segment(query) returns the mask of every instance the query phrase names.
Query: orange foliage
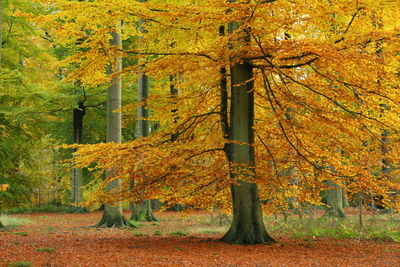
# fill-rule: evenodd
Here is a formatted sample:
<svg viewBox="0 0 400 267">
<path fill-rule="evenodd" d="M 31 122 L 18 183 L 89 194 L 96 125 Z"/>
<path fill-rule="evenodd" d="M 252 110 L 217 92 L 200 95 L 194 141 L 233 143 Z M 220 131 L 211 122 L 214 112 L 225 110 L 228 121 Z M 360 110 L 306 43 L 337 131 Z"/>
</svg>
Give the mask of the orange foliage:
<svg viewBox="0 0 400 267">
<path fill-rule="evenodd" d="M 319 191 L 327 189 L 323 181 L 330 180 L 344 187 L 349 193 L 367 192 L 382 195 L 386 205 L 400 208 L 397 195 L 390 193 L 400 190 L 400 185 L 396 166 L 400 159 L 399 127 L 400 123 L 399 88 L 399 24 L 398 3 L 381 0 L 293 1 L 239 1 L 231 4 L 224 0 L 202 1 L 154 1 L 139 3 L 134 1 L 106 0 L 79 2 L 57 0 L 49 2 L 60 10 L 45 17 L 37 18 L 37 22 L 51 27 L 51 32 L 61 43 L 72 44 L 83 38 L 80 52 L 67 59 L 64 63 L 79 66 L 67 79 L 95 85 L 101 84 L 111 78 L 104 75 L 105 66 L 117 55 L 145 64 L 144 72 L 157 82 L 146 102 L 153 115 L 148 120 L 160 122 L 160 129 L 150 137 L 137 139 L 123 144 L 80 145 L 73 162 L 81 167 L 95 165 L 94 169 L 101 173 L 108 169 L 115 169 L 114 179 L 122 179 L 122 189 L 109 193 L 104 192 L 103 186 L 110 181 L 103 181 L 88 202 L 111 202 L 122 199 L 161 198 L 168 202 L 179 202 L 204 207 L 218 205 L 228 209 L 230 199 L 228 187 L 234 182 L 228 177 L 229 167 L 224 152 L 225 141 L 221 128 L 220 105 L 220 69 L 245 59 L 250 60 L 254 69 L 256 176 L 253 181 L 259 185 L 261 199 L 268 200 L 268 208 L 280 205 L 294 195 L 302 202 L 319 203 Z M 122 51 L 109 45 L 110 32 L 114 31 L 116 20 L 122 20 L 124 25 L 121 34 L 125 40 L 141 35 L 137 42 L 127 42 Z M 237 31 L 229 36 L 219 36 L 218 27 L 240 20 L 243 31 Z M 168 78 L 171 74 L 178 78 L 173 85 L 179 89 L 179 95 L 173 98 L 170 94 Z M 391 173 L 383 175 L 381 171 L 383 158 L 391 163 Z M 248 46 L 240 45 L 244 33 L 250 33 L 251 39 Z M 138 68 L 130 66 L 123 70 L 123 75 L 134 75 Z M 139 19 L 144 19 L 145 33 L 139 32 L 136 25 Z M 389 143 L 382 142 L 382 133 L 385 129 L 389 134 Z M 179 134 L 177 141 L 171 141 L 171 134 Z M 135 182 L 135 189 L 129 190 L 130 180 Z"/>
</svg>

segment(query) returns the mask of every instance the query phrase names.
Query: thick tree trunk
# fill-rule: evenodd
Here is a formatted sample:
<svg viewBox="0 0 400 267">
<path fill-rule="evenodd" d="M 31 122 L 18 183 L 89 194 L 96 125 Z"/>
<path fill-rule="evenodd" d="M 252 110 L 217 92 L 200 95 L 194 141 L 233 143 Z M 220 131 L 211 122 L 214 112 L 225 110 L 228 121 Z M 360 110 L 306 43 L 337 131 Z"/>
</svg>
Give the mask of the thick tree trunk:
<svg viewBox="0 0 400 267">
<path fill-rule="evenodd" d="M 333 187 L 334 189 L 327 190 L 327 203 L 329 207 L 328 208 L 325 214 L 327 216 L 331 216 L 341 218 L 345 218 L 345 213 L 343 207 L 343 190 L 340 186 L 336 184 L 331 181 L 325 181 L 326 185 Z"/>
<path fill-rule="evenodd" d="M 153 215 L 151 207 L 151 200 L 144 200 L 140 203 L 137 203 L 132 206 L 131 207 L 132 214 L 130 219 L 132 220 L 144 222 L 144 221 L 149 222 L 154 221 L 158 221 L 158 219 Z"/>
<path fill-rule="evenodd" d="M 83 102 L 80 101 L 78 107 L 73 110 L 73 142 L 76 144 L 82 144 L 83 125 L 83 121 L 85 114 L 85 107 Z M 81 187 L 82 187 L 82 168 L 78 167 L 72 168 L 72 188 L 71 192 L 72 194 L 71 198 L 72 204 L 76 205 L 77 204 L 83 201 L 83 195 Z M 75 206 L 73 208 L 73 212 L 82 211 L 83 210 Z"/>
<path fill-rule="evenodd" d="M 247 178 L 251 178 L 255 176 L 255 166 L 253 125 L 254 121 L 254 111 L 253 74 L 251 65 L 247 62 L 242 63 L 238 63 L 231 67 L 231 97 L 230 120 L 230 129 L 229 140 L 241 143 L 229 143 L 228 158 L 232 167 L 230 173 L 231 177 L 236 178 L 239 185 L 231 185 L 233 208 L 233 220 L 230 228 L 222 239 L 224 241 L 231 242 L 237 244 L 258 244 L 271 243 L 275 242 L 268 234 L 265 228 L 262 216 L 261 202 L 259 198 L 257 184 L 244 181 L 240 179 Z"/>
<path fill-rule="evenodd" d="M 121 90 L 122 84 L 120 76 L 116 76 L 113 80 L 111 85 L 108 90 L 107 105 L 107 142 L 112 142 L 117 143 L 121 141 L 121 112 L 113 112 L 116 110 L 121 108 Z M 119 201 L 113 205 L 105 204 L 102 218 L 96 227 L 130 227 L 129 223 L 123 214 L 121 203 Z M 122 47 L 122 43 L 121 36 L 116 32 L 112 33 L 111 45 L 115 46 Z M 118 179 L 107 184 L 106 190 L 110 191 L 120 187 L 121 181 Z M 118 60 L 117 69 L 113 70 L 111 66 L 109 68 L 109 73 L 120 71 L 122 70 L 122 61 L 120 57 Z M 110 170 L 106 172 L 106 177 L 112 176 L 114 170 Z M 121 26 L 119 21 L 119 23 L 119 29 Z"/>
</svg>

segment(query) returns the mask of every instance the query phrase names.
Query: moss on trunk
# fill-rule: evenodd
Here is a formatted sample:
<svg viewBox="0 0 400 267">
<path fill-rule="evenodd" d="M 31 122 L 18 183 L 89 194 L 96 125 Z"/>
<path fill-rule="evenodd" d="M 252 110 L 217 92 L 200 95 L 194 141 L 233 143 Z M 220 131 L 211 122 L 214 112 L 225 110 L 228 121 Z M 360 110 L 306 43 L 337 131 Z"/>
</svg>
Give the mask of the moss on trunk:
<svg viewBox="0 0 400 267">
<path fill-rule="evenodd" d="M 231 226 L 229 230 L 221 240 L 237 244 L 268 244 L 275 243 L 275 241 L 266 231 L 262 217 L 262 213 L 261 204 L 258 195 L 258 190 L 256 184 L 241 181 L 239 186 L 237 185 L 232 185 L 233 209 L 233 218 Z"/>
<path fill-rule="evenodd" d="M 158 221 L 158 220 L 154 215 L 152 212 L 151 205 L 151 201 L 149 200 L 143 200 L 141 203 L 137 204 L 132 204 L 131 207 L 131 215 L 130 219 L 136 221 L 147 222 Z"/>
<path fill-rule="evenodd" d="M 132 227 L 132 226 L 127 219 L 123 215 L 121 206 L 115 206 L 105 205 L 104 208 L 103 215 L 101 219 L 98 224 L 95 225 L 95 227 L 108 228 L 117 228 Z"/>
<path fill-rule="evenodd" d="M 343 190 L 340 186 L 336 184 L 331 181 L 324 182 L 329 186 L 333 187 L 334 188 L 327 191 L 327 205 L 329 206 L 324 215 L 324 216 L 328 216 L 342 218 L 346 218 L 343 206 Z"/>
</svg>

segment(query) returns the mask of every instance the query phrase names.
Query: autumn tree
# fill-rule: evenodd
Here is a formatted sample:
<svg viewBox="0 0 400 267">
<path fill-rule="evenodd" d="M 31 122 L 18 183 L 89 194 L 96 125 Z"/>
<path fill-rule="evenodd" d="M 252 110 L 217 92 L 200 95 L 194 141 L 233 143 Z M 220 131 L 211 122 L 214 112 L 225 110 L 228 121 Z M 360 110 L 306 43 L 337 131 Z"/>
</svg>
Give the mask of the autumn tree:
<svg viewBox="0 0 400 267">
<path fill-rule="evenodd" d="M 107 142 L 119 143 L 121 140 L 121 111 L 119 110 L 121 107 L 121 84 L 122 86 L 121 76 L 116 75 L 113 79 L 108 91 L 107 104 Z M 129 223 L 123 214 L 122 207 L 120 202 L 116 202 L 116 204 L 112 205 L 105 204 L 104 209 L 103 216 L 97 226 L 100 227 L 124 227 L 129 226 Z M 118 21 L 119 25 L 114 32 L 111 33 L 112 38 L 110 44 L 118 48 L 122 48 L 122 42 L 119 31 L 121 27 Z M 120 57 L 115 58 L 109 66 L 109 74 L 118 73 L 122 68 L 122 62 Z M 109 181 L 106 186 L 106 190 L 111 191 L 120 191 L 120 179 L 114 179 L 116 180 Z M 119 170 L 114 169 L 108 169 L 106 173 L 106 177 L 113 177 L 113 173 Z"/>
<path fill-rule="evenodd" d="M 143 71 L 143 66 L 139 66 L 138 70 L 137 79 L 138 106 L 137 134 L 137 138 L 147 137 L 149 134 L 149 120 L 148 122 L 149 112 L 146 106 L 146 102 L 148 97 L 149 91 L 149 78 Z M 131 202 L 131 219 L 137 221 L 158 221 L 155 217 L 152 212 L 151 205 L 151 201 L 148 199 L 142 199 L 139 203 L 135 203 Z M 141 33 L 145 32 L 142 25 L 145 22 L 141 19 L 138 23 L 139 32 Z M 145 0 L 141 0 L 138 2 L 145 2 Z M 131 184 L 134 186 L 134 179 Z M 138 170 L 140 173 L 140 168 Z"/>
<path fill-rule="evenodd" d="M 398 23 L 392 10 L 396 4 L 383 1 L 304 1 L 204 1 L 200 3 L 183 0 L 152 3 L 133 3 L 122 1 L 99 1 L 88 3 L 58 3 L 61 12 L 40 20 L 56 25 L 53 32 L 62 39 L 71 34 L 73 39 L 83 31 L 90 29 L 91 36 L 85 44 L 86 51 L 72 56 L 69 62 L 78 62 L 82 67 L 79 74 L 86 83 L 98 84 L 103 78 L 96 69 L 82 69 L 94 61 L 103 66 L 107 57 L 121 54 L 128 58 L 142 59 L 147 58 L 144 72 L 159 81 L 145 104 L 155 112 L 148 120 L 160 121 L 160 131 L 148 137 L 120 144 L 103 144 L 78 146 L 75 161 L 80 167 L 96 163 L 94 169 L 101 173 L 109 169 L 115 170 L 95 191 L 88 202 L 126 200 L 141 198 L 159 198 L 170 202 L 190 204 L 205 208 L 217 205 L 227 210 L 232 209 L 234 217 L 231 228 L 223 239 L 231 242 L 251 244 L 272 242 L 263 225 L 261 208 L 270 211 L 287 204 L 287 200 L 295 197 L 301 203 L 320 204 L 320 191 L 332 189 L 325 181 L 331 181 L 351 194 L 366 190 L 383 195 L 383 204 L 398 207 L 398 196 L 387 193 L 399 187 L 399 182 L 380 175 L 381 163 L 381 129 L 390 131 L 391 140 L 398 140 L 399 111 L 397 86 L 399 62 L 398 53 Z M 144 18 L 146 31 L 142 36 L 140 47 L 133 45 L 122 50 L 108 45 L 105 38 L 115 19 L 123 20 L 125 36 L 137 34 L 136 21 Z M 180 94 L 171 99 L 166 77 L 178 74 L 182 77 L 179 84 Z M 370 22 L 381 4 L 386 22 L 383 29 L 374 29 Z M 397 162 L 400 146 L 394 141 L 385 155 L 392 162 Z M 123 191 L 107 192 L 104 188 L 109 181 L 121 178 Z M 385 63 L 377 59 L 376 44 L 385 39 Z M 297 170 L 297 183 L 292 183 L 292 177 L 278 174 L 289 167 Z M 179 119 L 176 124 L 171 109 L 179 102 Z M 222 26 L 228 26 L 228 33 L 223 35 L 218 30 Z M 392 107 L 387 111 L 380 113 L 382 103 Z M 137 73 L 137 68 L 125 68 L 124 73 Z M 131 180 L 135 180 L 135 188 L 129 189 Z M 81 9 L 89 12 L 82 16 Z M 338 29 L 332 31 L 332 24 Z M 287 110 L 294 111 L 288 116 Z M 172 133 L 176 138 L 171 142 Z M 262 208 L 260 198 L 265 204 Z"/>
</svg>

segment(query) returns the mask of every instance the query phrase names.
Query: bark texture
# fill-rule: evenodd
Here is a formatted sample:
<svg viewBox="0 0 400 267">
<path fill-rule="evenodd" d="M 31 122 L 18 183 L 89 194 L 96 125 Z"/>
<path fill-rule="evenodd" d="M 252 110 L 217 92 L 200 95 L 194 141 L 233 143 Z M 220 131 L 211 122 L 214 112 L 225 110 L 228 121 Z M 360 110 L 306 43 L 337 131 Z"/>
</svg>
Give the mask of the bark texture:
<svg viewBox="0 0 400 267">
<path fill-rule="evenodd" d="M 83 125 L 83 121 L 85 114 L 85 107 L 83 101 L 78 103 L 78 107 L 73 110 L 73 142 L 76 144 L 82 144 Z M 72 170 L 72 187 L 71 194 L 72 194 L 71 198 L 72 204 L 77 204 L 83 201 L 83 195 L 81 187 L 82 187 L 82 168 L 78 167 L 74 167 Z M 73 208 L 73 212 L 84 212 L 81 208 L 74 206 Z"/>
<path fill-rule="evenodd" d="M 261 203 L 259 197 L 257 184 L 248 182 L 240 179 L 255 177 L 255 166 L 253 123 L 254 125 L 254 111 L 253 74 L 251 65 L 245 61 L 242 63 L 237 63 L 230 68 L 231 78 L 231 96 L 229 141 L 237 141 L 234 143 L 230 143 L 227 152 L 227 157 L 231 164 L 231 178 L 237 178 L 238 185 L 232 185 L 231 187 L 233 206 L 233 219 L 230 229 L 221 240 L 237 244 L 258 244 L 271 243 L 275 242 L 268 234 L 265 228 L 262 215 Z M 238 28 L 238 25 L 230 25 L 230 32 Z"/>
<path fill-rule="evenodd" d="M 137 138 L 145 137 L 149 136 L 149 120 L 148 122 L 149 113 L 145 102 L 148 97 L 149 91 L 149 80 L 147 75 L 143 73 L 143 66 L 140 66 L 138 73 L 138 110 L 137 133 Z M 150 200 L 143 200 L 139 203 L 130 202 L 131 216 L 130 220 L 141 221 L 158 221 L 155 217 L 152 212 Z M 143 20 L 139 20 L 139 31 L 143 32 L 144 30 L 142 26 Z M 140 2 L 145 2 L 145 0 L 140 0 Z M 134 186 L 134 183 L 131 184 Z"/>
<path fill-rule="evenodd" d="M 113 112 L 116 110 L 121 108 L 121 90 L 122 84 L 120 76 L 116 76 L 113 80 L 111 85 L 108 90 L 107 103 L 107 142 L 113 142 L 117 143 L 121 141 L 121 112 Z M 129 227 L 130 225 L 128 221 L 123 215 L 121 203 L 119 201 L 113 205 L 105 204 L 102 218 L 96 226 L 99 227 Z M 122 47 L 122 43 L 121 36 L 116 32 L 112 33 L 111 45 L 115 46 Z M 120 187 L 121 181 L 118 179 L 107 184 L 106 189 L 108 191 L 114 190 Z M 116 72 L 122 70 L 122 62 L 121 58 L 117 58 L 117 69 L 113 70 L 111 66 L 109 68 L 109 73 Z M 106 172 L 106 177 L 112 176 L 114 170 L 110 170 Z M 119 23 L 119 29 L 121 26 L 119 21 Z"/>
<path fill-rule="evenodd" d="M 341 218 L 345 218 L 345 214 L 343 204 L 343 190 L 340 186 L 335 183 L 331 181 L 327 181 L 325 184 L 334 188 L 327 191 L 327 203 L 329 207 L 328 208 L 325 214 L 327 216 L 331 216 Z"/>
<path fill-rule="evenodd" d="M 158 221 L 158 220 L 153 214 L 151 207 L 151 200 L 144 200 L 140 203 L 134 204 L 131 208 L 132 213 L 130 219 L 132 220 L 144 222 Z"/>
</svg>

